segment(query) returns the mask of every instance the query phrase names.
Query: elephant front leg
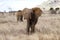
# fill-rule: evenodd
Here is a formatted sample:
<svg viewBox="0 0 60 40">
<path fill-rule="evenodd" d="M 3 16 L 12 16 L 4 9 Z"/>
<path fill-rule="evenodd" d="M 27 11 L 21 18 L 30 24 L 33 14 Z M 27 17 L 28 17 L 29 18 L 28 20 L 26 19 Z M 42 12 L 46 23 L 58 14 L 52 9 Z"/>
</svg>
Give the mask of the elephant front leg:
<svg viewBox="0 0 60 40">
<path fill-rule="evenodd" d="M 28 35 L 30 31 L 30 27 L 28 26 L 27 26 L 27 33 Z"/>
<path fill-rule="evenodd" d="M 34 33 L 35 31 L 35 25 L 32 25 L 31 28 L 31 33 Z"/>
<path fill-rule="evenodd" d="M 27 20 L 27 34 L 29 34 L 30 30 L 30 22 L 31 21 Z"/>
<path fill-rule="evenodd" d="M 20 20 L 23 21 L 23 16 L 22 14 Z"/>
</svg>

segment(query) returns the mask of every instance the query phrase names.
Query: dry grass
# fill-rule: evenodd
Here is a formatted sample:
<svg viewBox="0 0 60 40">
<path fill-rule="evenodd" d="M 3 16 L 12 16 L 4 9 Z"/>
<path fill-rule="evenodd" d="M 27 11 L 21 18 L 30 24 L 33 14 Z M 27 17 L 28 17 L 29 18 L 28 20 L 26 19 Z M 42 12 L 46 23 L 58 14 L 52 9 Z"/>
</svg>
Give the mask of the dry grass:
<svg viewBox="0 0 60 40">
<path fill-rule="evenodd" d="M 34 34 L 28 35 L 26 33 L 26 20 L 23 21 L 25 22 L 18 22 L 17 24 L 16 17 L 12 15 L 8 16 L 10 15 L 3 15 L 1 16 L 0 14 L 0 40 L 60 40 L 60 15 L 57 14 L 57 15 L 46 14 L 42 14 L 41 18 L 40 16 L 38 22 L 36 25 L 36 32 Z"/>
</svg>

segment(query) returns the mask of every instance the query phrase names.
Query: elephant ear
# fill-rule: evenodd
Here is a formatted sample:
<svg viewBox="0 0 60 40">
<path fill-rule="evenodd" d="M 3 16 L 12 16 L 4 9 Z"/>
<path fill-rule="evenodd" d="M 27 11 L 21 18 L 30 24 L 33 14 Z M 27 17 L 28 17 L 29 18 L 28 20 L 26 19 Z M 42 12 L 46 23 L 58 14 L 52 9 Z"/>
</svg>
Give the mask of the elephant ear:
<svg viewBox="0 0 60 40">
<path fill-rule="evenodd" d="M 22 12 L 21 14 L 22 10 L 18 10 L 15 14 L 16 16 L 21 15 L 22 15 Z"/>
<path fill-rule="evenodd" d="M 37 8 L 32 8 L 33 11 L 37 17 L 41 16 L 42 10 L 40 8 L 36 7 Z"/>
<path fill-rule="evenodd" d="M 32 10 L 30 9 L 24 9 L 23 11 L 24 19 L 26 19 L 31 18 L 31 14 Z"/>
</svg>

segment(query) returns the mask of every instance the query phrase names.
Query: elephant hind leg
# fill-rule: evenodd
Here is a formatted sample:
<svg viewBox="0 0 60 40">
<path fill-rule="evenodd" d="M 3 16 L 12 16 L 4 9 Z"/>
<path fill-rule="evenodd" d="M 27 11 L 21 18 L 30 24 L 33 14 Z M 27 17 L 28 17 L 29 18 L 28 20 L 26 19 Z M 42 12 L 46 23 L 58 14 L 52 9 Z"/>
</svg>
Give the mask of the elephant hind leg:
<svg viewBox="0 0 60 40">
<path fill-rule="evenodd" d="M 17 23 L 19 20 L 19 16 L 17 16 Z"/>
<path fill-rule="evenodd" d="M 23 21 L 23 16 L 21 15 L 22 16 L 17 16 L 17 23 L 19 21 Z"/>
</svg>

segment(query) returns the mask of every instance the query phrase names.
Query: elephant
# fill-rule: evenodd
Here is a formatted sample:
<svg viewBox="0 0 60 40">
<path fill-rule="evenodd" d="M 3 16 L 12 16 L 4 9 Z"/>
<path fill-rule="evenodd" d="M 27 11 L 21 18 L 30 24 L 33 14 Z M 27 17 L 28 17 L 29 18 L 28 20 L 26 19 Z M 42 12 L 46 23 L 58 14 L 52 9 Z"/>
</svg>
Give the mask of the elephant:
<svg viewBox="0 0 60 40">
<path fill-rule="evenodd" d="M 22 10 L 18 10 L 16 13 L 17 23 L 19 21 L 23 21 L 23 17 Z"/>
<path fill-rule="evenodd" d="M 33 33 L 35 32 L 35 25 L 37 24 L 38 20 L 38 19 L 41 15 L 42 14 L 42 10 L 40 8 L 36 7 L 31 9 L 26 9 L 24 13 L 23 13 L 25 18 L 27 21 L 27 31 L 28 35 L 30 32 Z M 31 30 L 30 31 L 30 29 L 31 29 Z"/>
</svg>

